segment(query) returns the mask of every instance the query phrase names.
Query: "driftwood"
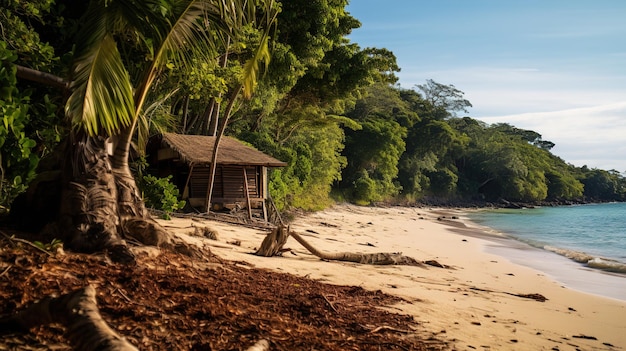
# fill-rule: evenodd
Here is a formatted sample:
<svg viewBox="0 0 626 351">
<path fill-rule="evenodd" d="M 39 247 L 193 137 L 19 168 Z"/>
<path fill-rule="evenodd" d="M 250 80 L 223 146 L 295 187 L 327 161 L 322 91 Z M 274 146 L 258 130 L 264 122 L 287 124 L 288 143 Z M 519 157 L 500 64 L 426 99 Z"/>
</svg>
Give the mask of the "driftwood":
<svg viewBox="0 0 626 351">
<path fill-rule="evenodd" d="M 313 254 L 321 259 L 341 261 L 377 265 L 398 265 L 421 266 L 424 264 L 423 263 L 412 258 L 399 253 L 355 253 L 349 252 L 327 253 L 318 250 L 303 239 L 300 235 L 295 232 L 288 233 L 297 241 Z"/>
<path fill-rule="evenodd" d="M 74 350 L 83 351 L 93 350 L 110 351 L 134 351 L 139 350 L 110 328 L 100 315 L 96 302 L 96 293 L 93 286 L 89 285 L 85 287 L 57 298 L 46 298 L 19 312 L 15 315 L 0 319 L 0 335 L 18 332 L 23 333 L 36 326 L 54 323 L 60 323 L 67 328 L 67 337 Z"/>
<path fill-rule="evenodd" d="M 423 266 L 423 263 L 400 253 L 354 253 L 350 252 L 328 253 L 320 251 L 306 241 L 297 233 L 289 230 L 289 227 L 279 226 L 270 232 L 264 239 L 260 247 L 255 254 L 261 256 L 269 257 L 274 256 L 283 250 L 283 247 L 290 235 L 314 255 L 325 260 L 352 262 L 363 264 L 382 265 L 400 265 Z"/>
<path fill-rule="evenodd" d="M 260 247 L 255 254 L 259 256 L 270 257 L 274 256 L 281 252 L 289 236 L 289 228 L 281 225 L 273 229 L 264 239 Z"/>
</svg>

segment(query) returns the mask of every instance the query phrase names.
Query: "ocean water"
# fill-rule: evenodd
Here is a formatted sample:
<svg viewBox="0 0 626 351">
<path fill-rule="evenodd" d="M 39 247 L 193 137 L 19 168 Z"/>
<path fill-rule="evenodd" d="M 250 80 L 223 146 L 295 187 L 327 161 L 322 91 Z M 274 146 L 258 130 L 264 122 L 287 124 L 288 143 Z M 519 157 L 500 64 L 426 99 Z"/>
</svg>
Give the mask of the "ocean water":
<svg viewBox="0 0 626 351">
<path fill-rule="evenodd" d="M 532 246 L 557 253 L 589 267 L 614 272 L 626 274 L 626 203 L 608 203 L 571 206 L 547 207 L 528 209 L 503 209 L 491 211 L 480 211 L 469 215 L 470 219 L 476 223 L 489 227 L 515 239 L 526 243 Z"/>
<path fill-rule="evenodd" d="M 468 214 L 468 218 L 475 223 L 489 228 L 498 233 L 529 245 L 538 249 L 537 255 L 545 255 L 534 261 L 545 261 L 535 265 L 534 268 L 547 272 L 553 271 L 559 273 L 551 274 L 556 280 L 572 282 L 573 287 L 583 291 L 626 300 L 626 203 L 597 204 L 521 209 L 503 209 L 479 211 Z M 504 256 L 509 255 L 516 256 L 521 263 L 525 260 L 519 258 L 524 255 L 508 250 L 499 252 Z M 551 255 L 558 255 L 568 260 L 552 260 Z M 561 265 L 560 269 L 550 266 Z"/>
</svg>

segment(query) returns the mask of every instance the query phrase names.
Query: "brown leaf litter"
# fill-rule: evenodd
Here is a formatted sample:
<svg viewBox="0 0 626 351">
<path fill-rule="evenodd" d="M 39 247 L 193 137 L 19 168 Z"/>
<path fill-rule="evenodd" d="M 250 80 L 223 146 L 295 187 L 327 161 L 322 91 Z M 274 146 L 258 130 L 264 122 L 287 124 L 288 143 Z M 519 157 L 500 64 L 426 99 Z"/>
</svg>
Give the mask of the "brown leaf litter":
<svg viewBox="0 0 626 351">
<path fill-rule="evenodd" d="M 23 243 L 5 238 L 0 241 L 0 316 L 9 315 L 46 296 L 63 294 L 90 284 L 97 288 L 97 302 L 102 315 L 109 325 L 141 350 L 244 350 L 263 338 L 269 341 L 271 350 L 445 350 L 450 346 L 444 341 L 433 338 L 410 316 L 391 312 L 383 308 L 401 302 L 400 298 L 377 291 L 368 291 L 359 287 L 332 285 L 309 279 L 252 267 L 241 262 L 224 261 L 214 256 L 203 260 L 186 257 L 168 252 L 161 252 L 157 255 L 139 254 L 136 267 L 110 263 L 103 255 L 88 255 L 69 253 L 48 254 Z M 28 335 L 4 335 L 0 341 L 0 350 L 69 350 L 62 326 L 50 325 L 33 329 Z"/>
</svg>

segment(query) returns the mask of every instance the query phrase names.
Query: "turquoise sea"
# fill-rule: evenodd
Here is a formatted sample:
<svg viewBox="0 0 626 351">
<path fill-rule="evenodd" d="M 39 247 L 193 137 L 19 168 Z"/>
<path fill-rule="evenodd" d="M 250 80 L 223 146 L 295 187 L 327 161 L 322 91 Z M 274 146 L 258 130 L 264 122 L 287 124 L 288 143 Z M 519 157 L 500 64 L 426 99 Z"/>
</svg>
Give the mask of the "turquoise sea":
<svg viewBox="0 0 626 351">
<path fill-rule="evenodd" d="M 547 273 L 557 280 L 567 283 L 573 288 L 605 296 L 626 300 L 626 203 L 597 204 L 519 209 L 503 209 L 479 211 L 468 214 L 468 218 L 475 223 L 490 228 L 503 235 L 524 243 L 536 249 L 532 259 L 522 258 L 531 254 L 529 250 L 519 250 L 515 252 L 511 250 L 498 252 L 504 256 L 510 255 L 513 261 L 533 263 L 528 265 Z M 561 260 L 555 258 L 556 254 L 561 256 Z M 561 265 L 560 269 L 553 265 Z"/>
</svg>

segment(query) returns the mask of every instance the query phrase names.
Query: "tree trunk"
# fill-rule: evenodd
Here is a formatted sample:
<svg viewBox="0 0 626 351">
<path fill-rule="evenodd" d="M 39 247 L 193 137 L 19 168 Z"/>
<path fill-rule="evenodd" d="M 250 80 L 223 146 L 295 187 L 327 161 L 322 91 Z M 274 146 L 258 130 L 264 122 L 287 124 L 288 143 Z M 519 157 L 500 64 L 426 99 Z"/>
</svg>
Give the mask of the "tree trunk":
<svg viewBox="0 0 626 351">
<path fill-rule="evenodd" d="M 120 219 L 122 232 L 124 236 L 129 236 L 146 245 L 163 246 L 168 246 L 171 242 L 170 237 L 165 229 L 151 217 L 146 207 L 130 169 L 128 162 L 133 130 L 134 132 L 134 124 L 123 129 L 117 138 L 113 156 L 111 157 L 112 169 L 118 194 L 117 196 L 118 214 Z"/>
<path fill-rule="evenodd" d="M 230 97 L 229 102 L 224 113 L 224 117 L 217 134 L 216 135 L 209 172 L 209 180 L 207 192 L 206 203 L 206 213 L 210 212 L 211 202 L 212 197 L 213 193 L 213 189 L 215 178 L 220 141 L 224 134 L 225 130 L 230 118 L 234 105 L 236 99 L 243 86 L 241 85 L 233 91 Z"/>
<path fill-rule="evenodd" d="M 56 162 L 51 162 L 46 170 L 39 170 L 41 175 L 58 174 L 56 179 L 38 179 L 30 184 L 30 188 L 12 209 L 13 215 L 23 223 L 28 223 L 28 219 L 34 213 L 47 213 L 46 220 L 51 221 L 42 228 L 34 226 L 27 229 L 36 231 L 41 230 L 41 235 L 48 240 L 55 238 L 63 241 L 65 246 L 70 250 L 87 253 L 106 251 L 112 260 L 126 264 L 134 263 L 134 256 L 130 251 L 124 238 L 131 237 L 144 244 L 177 249 L 183 243 L 175 243 L 167 231 L 152 218 L 146 208 L 126 160 L 120 160 L 127 155 L 127 150 L 119 150 L 112 156 L 107 153 L 106 140 L 102 137 L 92 137 L 77 128 L 56 151 L 61 154 Z M 60 195 L 55 193 L 50 194 L 48 189 L 61 187 Z M 55 173 L 51 170 L 55 168 L 61 172 Z"/>
<path fill-rule="evenodd" d="M 15 65 L 17 69 L 16 74 L 18 78 L 24 79 L 39 83 L 59 89 L 66 92 L 69 87 L 69 82 L 62 78 L 49 73 L 44 72 L 35 70 L 30 68 L 18 65 Z"/>
<path fill-rule="evenodd" d="M 61 182 L 62 186 L 61 201 L 58 221 L 53 226 L 48 226 L 48 230 L 54 230 L 57 238 L 61 237 L 66 245 L 72 250 L 90 253 L 103 250 L 110 250 L 114 255 L 116 260 L 121 262 L 130 263 L 134 260 L 133 256 L 128 250 L 125 242 L 119 233 L 120 221 L 118 214 L 118 193 L 115 179 L 106 149 L 105 139 L 101 137 L 91 137 L 80 130 L 70 136 L 70 151 L 67 158 L 63 161 Z"/>
</svg>

